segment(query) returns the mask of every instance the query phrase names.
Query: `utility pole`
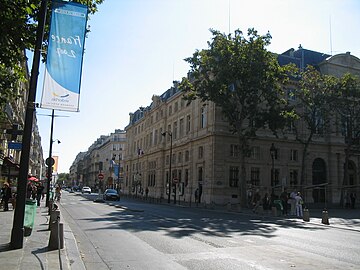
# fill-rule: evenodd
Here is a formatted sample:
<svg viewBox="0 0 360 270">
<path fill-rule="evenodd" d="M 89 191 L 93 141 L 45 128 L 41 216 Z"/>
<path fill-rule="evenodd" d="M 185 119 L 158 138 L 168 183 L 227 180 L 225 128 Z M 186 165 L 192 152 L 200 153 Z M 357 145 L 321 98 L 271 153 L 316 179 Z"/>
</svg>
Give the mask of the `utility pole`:
<svg viewBox="0 0 360 270">
<path fill-rule="evenodd" d="M 38 77 L 42 43 L 47 7 L 47 0 L 42 0 L 39 14 L 35 48 L 31 73 L 29 91 L 26 106 L 24 129 L 22 143 L 22 148 L 20 162 L 20 168 L 17 186 L 17 202 L 14 215 L 10 246 L 13 249 L 19 249 L 23 247 L 24 229 L 25 202 L 26 198 L 26 188 L 28 175 L 31 141 L 32 134 L 33 116 L 35 109 L 36 92 Z"/>
</svg>

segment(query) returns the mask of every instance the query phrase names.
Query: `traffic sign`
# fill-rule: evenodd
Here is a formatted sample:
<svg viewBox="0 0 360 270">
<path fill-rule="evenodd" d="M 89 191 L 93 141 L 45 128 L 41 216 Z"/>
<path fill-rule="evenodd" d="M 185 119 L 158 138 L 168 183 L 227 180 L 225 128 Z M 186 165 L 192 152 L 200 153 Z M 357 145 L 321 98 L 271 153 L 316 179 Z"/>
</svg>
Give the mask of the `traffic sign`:
<svg viewBox="0 0 360 270">
<path fill-rule="evenodd" d="M 55 163 L 55 159 L 51 157 L 52 158 L 47 158 L 45 162 L 45 164 L 49 166 L 53 166 Z"/>
<path fill-rule="evenodd" d="M 104 175 L 103 173 L 99 173 L 98 175 L 98 179 L 101 180 L 103 180 L 105 176 Z"/>
</svg>

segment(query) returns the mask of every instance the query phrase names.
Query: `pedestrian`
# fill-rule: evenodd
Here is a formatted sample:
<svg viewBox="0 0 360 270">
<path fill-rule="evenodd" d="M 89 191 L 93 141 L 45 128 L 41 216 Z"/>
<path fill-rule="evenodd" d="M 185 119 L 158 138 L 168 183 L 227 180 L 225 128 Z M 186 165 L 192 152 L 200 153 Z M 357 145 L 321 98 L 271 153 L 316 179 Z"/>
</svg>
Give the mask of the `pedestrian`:
<svg viewBox="0 0 360 270">
<path fill-rule="evenodd" d="M 296 214 L 296 202 L 295 198 L 297 194 L 295 191 L 292 191 L 290 194 L 289 199 L 290 207 L 291 205 L 290 215 L 295 216 Z"/>
<path fill-rule="evenodd" d="M 195 202 L 198 203 L 199 197 L 199 191 L 198 187 L 195 191 Z"/>
<path fill-rule="evenodd" d="M 145 195 L 146 201 L 148 199 L 149 189 L 150 188 L 146 187 L 145 191 Z"/>
<path fill-rule="evenodd" d="M 354 209 L 355 209 L 356 195 L 355 191 L 354 193 L 353 191 L 350 195 L 351 204 L 351 208 Z"/>
<path fill-rule="evenodd" d="M 350 208 L 351 206 L 351 192 L 349 195 L 348 191 L 345 191 L 345 197 L 344 195 L 345 199 L 344 197 L 345 208 Z"/>
<path fill-rule="evenodd" d="M 56 186 L 55 191 L 55 198 L 54 199 L 58 201 L 60 201 L 61 197 L 61 188 L 58 184 L 58 186 Z"/>
<path fill-rule="evenodd" d="M 37 202 L 37 206 L 40 206 L 40 201 L 42 197 L 44 189 L 44 187 L 40 181 L 37 187 L 37 194 L 36 198 Z"/>
<path fill-rule="evenodd" d="M 37 192 L 37 187 L 34 185 L 32 185 L 31 199 L 32 198 L 34 200 L 36 200 Z"/>
<path fill-rule="evenodd" d="M 261 201 L 261 196 L 258 189 L 257 191 L 256 189 L 256 193 L 254 194 L 253 201 L 253 212 L 256 213 L 257 213 L 257 210 L 260 205 Z"/>
<path fill-rule="evenodd" d="M 303 216 L 303 197 L 302 199 L 301 194 L 299 191 L 295 197 L 296 212 L 296 216 L 299 218 L 302 218 Z"/>
<path fill-rule="evenodd" d="M 12 198 L 12 194 L 11 189 L 8 183 L 4 183 L 4 185 L 2 189 L 2 193 L 3 195 L 2 199 L 3 203 L 3 207 L 4 211 L 8 211 L 9 210 L 8 207 L 9 200 Z"/>
<path fill-rule="evenodd" d="M 265 193 L 264 198 L 263 196 L 262 203 L 264 212 L 267 212 L 271 210 L 271 201 L 270 197 L 268 193 Z"/>
<path fill-rule="evenodd" d="M 26 192 L 26 198 L 29 199 L 31 198 L 32 192 L 32 185 L 30 181 L 28 181 Z"/>
<path fill-rule="evenodd" d="M 288 195 L 287 190 L 288 189 L 284 188 L 284 191 L 281 193 L 280 198 L 283 208 L 282 214 L 285 216 L 287 216 L 288 212 L 288 200 L 289 196 Z"/>
</svg>

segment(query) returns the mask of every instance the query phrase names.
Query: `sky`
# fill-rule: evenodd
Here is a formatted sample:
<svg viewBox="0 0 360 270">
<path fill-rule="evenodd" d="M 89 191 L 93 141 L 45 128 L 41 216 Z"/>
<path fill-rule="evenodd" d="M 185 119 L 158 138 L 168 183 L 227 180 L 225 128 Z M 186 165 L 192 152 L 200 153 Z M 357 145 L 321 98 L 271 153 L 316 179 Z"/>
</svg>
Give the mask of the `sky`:
<svg viewBox="0 0 360 270">
<path fill-rule="evenodd" d="M 237 28 L 246 33 L 248 28 L 254 28 L 261 34 L 265 34 L 269 31 L 272 36 L 271 44 L 267 49 L 275 53 L 282 53 L 291 48 L 297 49 L 300 44 L 303 48 L 333 55 L 348 52 L 360 58 L 360 1 L 355 0 L 191 0 L 105 0 L 96 14 L 92 15 L 88 22 L 91 31 L 85 43 L 80 99 L 79 112 L 55 111 L 53 138 L 62 142 L 53 144 L 53 156 L 59 156 L 58 173 L 67 173 L 77 154 L 85 151 L 102 135 L 108 135 L 118 129 L 124 129 L 129 123 L 129 113 L 134 112 L 140 107 L 150 105 L 152 96 L 161 94 L 171 87 L 174 80 L 180 80 L 185 77 L 190 67 L 184 59 L 191 56 L 195 51 L 207 48 L 207 42 L 211 40 L 210 28 L 226 33 L 233 33 Z M 37 108 L 38 123 L 45 158 L 49 156 L 50 138 L 51 110 Z M 36 100 L 40 103 L 44 66 L 41 65 Z"/>
</svg>

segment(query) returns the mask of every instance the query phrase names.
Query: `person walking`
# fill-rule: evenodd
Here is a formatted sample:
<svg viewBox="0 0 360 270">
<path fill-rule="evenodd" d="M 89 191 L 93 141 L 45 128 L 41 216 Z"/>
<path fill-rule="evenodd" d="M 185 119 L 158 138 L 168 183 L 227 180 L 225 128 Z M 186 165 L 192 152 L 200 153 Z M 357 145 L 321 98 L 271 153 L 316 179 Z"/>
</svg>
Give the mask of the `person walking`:
<svg viewBox="0 0 360 270">
<path fill-rule="evenodd" d="M 354 209 L 355 209 L 356 195 L 355 191 L 354 193 L 353 191 L 350 195 L 351 208 Z"/>
<path fill-rule="evenodd" d="M 268 193 L 265 193 L 265 194 L 262 200 L 263 208 L 264 212 L 267 213 L 271 210 L 271 201 L 270 197 Z"/>
<path fill-rule="evenodd" d="M 256 193 L 254 194 L 253 201 L 253 212 L 256 213 L 257 213 L 257 210 L 260 205 L 261 201 L 261 196 L 258 189 L 257 191 L 256 189 Z"/>
<path fill-rule="evenodd" d="M 280 198 L 283 208 L 282 214 L 285 216 L 287 216 L 288 212 L 288 197 L 289 199 L 286 187 L 282 193 L 281 192 Z"/>
<path fill-rule="evenodd" d="M 36 198 L 37 202 L 37 206 L 40 206 L 40 201 L 43 195 L 44 187 L 40 181 L 37 187 L 37 193 Z"/>
<path fill-rule="evenodd" d="M 296 203 L 295 198 L 297 194 L 295 191 L 292 191 L 290 194 L 289 200 L 291 208 L 290 211 L 290 215 L 295 216 L 296 214 Z"/>
<path fill-rule="evenodd" d="M 301 196 L 301 194 L 299 191 L 295 197 L 296 213 L 296 215 L 298 218 L 302 218 L 303 216 L 303 200 Z"/>
<path fill-rule="evenodd" d="M 4 185 L 2 189 L 3 198 L 2 196 L 2 198 L 4 211 L 8 211 L 9 210 L 8 207 L 9 200 L 12 198 L 12 194 L 11 189 L 8 183 L 4 183 Z"/>
</svg>

